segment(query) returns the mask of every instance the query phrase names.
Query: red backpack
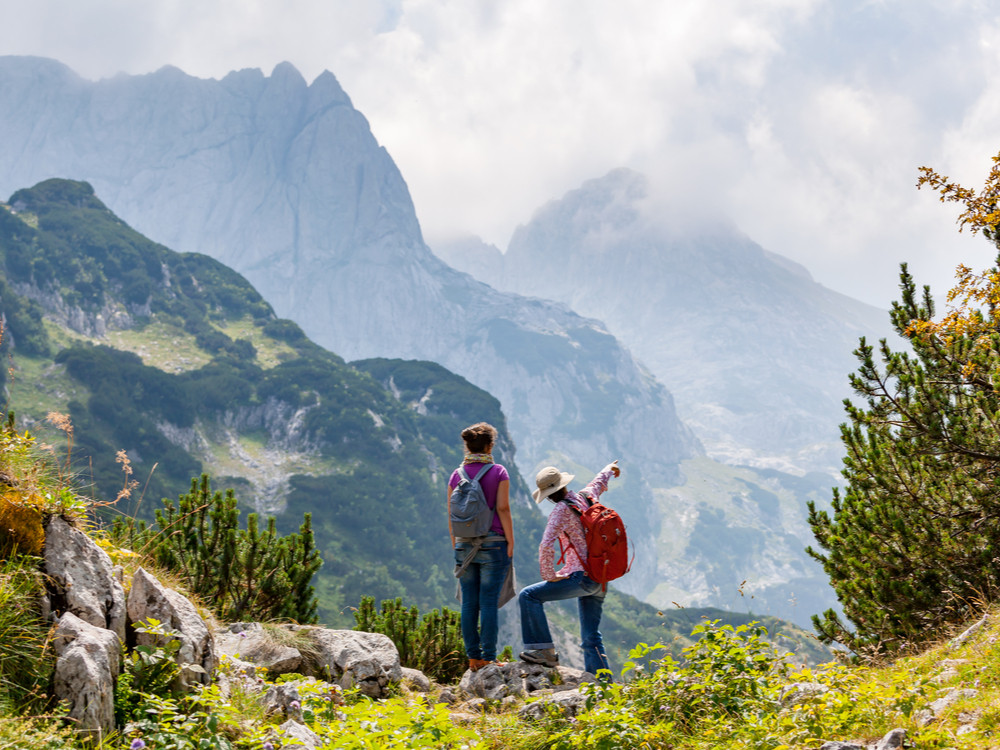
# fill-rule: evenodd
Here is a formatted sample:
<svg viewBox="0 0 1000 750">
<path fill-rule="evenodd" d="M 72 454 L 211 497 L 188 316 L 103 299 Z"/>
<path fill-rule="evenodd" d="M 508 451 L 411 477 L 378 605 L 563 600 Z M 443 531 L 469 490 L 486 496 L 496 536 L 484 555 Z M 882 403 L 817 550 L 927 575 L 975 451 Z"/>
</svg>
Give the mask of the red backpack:
<svg viewBox="0 0 1000 750">
<path fill-rule="evenodd" d="M 583 526 L 588 552 L 587 559 L 581 559 L 588 577 L 592 580 L 602 584 L 603 590 L 607 590 L 607 583 L 623 576 L 630 570 L 632 562 L 629 558 L 627 537 L 624 524 L 619 514 L 614 510 L 581 494 L 590 504 L 587 510 L 581 511 L 570 501 L 564 501 L 579 517 Z M 563 561 L 565 551 L 560 538 L 560 545 L 562 554 L 559 563 Z"/>
</svg>

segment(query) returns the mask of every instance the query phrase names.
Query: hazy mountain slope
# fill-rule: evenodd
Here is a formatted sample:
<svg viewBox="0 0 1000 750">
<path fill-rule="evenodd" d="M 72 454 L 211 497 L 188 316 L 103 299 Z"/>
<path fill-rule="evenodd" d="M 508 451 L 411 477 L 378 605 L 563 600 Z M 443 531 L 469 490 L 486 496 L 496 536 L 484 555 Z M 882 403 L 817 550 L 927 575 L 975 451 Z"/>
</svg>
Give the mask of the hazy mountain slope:
<svg viewBox="0 0 1000 750">
<path fill-rule="evenodd" d="M 505 289 L 562 301 L 581 313 L 601 319 L 674 392 L 680 413 L 695 430 L 711 454 L 727 461 L 801 470 L 837 471 L 840 452 L 838 425 L 843 420 L 841 400 L 850 394 L 846 375 L 856 367 L 852 353 L 861 334 L 873 338 L 887 333 L 886 313 L 815 284 L 803 267 L 766 251 L 727 223 L 694 223 L 686 217 L 672 217 L 652 203 L 645 177 L 628 170 L 616 170 L 539 209 L 529 222 L 515 231 L 506 254 L 468 240 L 439 248 L 446 260 L 464 270 L 493 269 L 489 276 Z"/>
<path fill-rule="evenodd" d="M 246 275 L 282 316 L 295 320 L 317 342 L 349 358 L 396 357 L 434 360 L 500 398 L 525 471 L 550 461 L 572 459 L 591 472 L 617 456 L 630 464 L 622 505 L 633 521 L 643 554 L 629 585 L 644 586 L 656 560 L 652 540 L 657 524 L 650 488 L 679 481 L 678 462 L 701 452 L 699 444 L 677 418 L 671 397 L 599 323 L 552 303 L 499 292 L 444 264 L 424 244 L 404 180 L 331 74 L 325 73 L 309 86 L 290 65 L 280 64 L 269 78 L 256 71 L 234 72 L 220 81 L 195 79 L 169 67 L 147 76 L 120 76 L 95 83 L 84 81 L 54 60 L 0 57 L 0 191 L 58 174 L 90 180 L 112 209 L 132 225 L 177 249 L 206 251 Z"/>
</svg>

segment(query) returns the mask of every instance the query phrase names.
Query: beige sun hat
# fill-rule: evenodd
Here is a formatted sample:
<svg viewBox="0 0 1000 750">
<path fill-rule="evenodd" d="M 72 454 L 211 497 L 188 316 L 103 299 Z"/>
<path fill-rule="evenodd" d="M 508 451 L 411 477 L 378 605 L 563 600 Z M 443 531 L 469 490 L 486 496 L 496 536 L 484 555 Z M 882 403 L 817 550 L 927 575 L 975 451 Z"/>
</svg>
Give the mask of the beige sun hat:
<svg viewBox="0 0 1000 750">
<path fill-rule="evenodd" d="M 536 482 L 538 489 L 532 493 L 536 503 L 568 485 L 575 475 L 559 471 L 556 467 L 549 466 L 542 469 L 536 476 Z"/>
</svg>

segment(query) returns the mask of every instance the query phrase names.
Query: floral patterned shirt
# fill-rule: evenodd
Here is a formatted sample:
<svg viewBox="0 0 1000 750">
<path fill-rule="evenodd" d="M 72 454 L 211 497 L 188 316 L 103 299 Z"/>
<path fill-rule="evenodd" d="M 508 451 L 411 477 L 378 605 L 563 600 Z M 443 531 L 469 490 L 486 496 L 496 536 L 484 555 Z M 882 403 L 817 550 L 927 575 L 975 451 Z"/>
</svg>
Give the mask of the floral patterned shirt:
<svg viewBox="0 0 1000 750">
<path fill-rule="evenodd" d="M 547 580 L 565 577 L 574 572 L 585 570 L 580 556 L 586 559 L 587 547 L 582 522 L 577 514 L 563 501 L 556 503 L 548 518 L 539 549 L 539 566 L 542 579 Z M 589 506 L 588 501 L 580 495 L 588 495 L 594 502 L 607 490 L 609 478 L 613 475 L 610 465 L 603 470 L 580 492 L 567 491 L 566 499 L 571 502 L 581 511 L 586 510 Z M 555 570 L 555 547 L 560 541 L 564 550 L 563 565 L 557 574 Z"/>
</svg>

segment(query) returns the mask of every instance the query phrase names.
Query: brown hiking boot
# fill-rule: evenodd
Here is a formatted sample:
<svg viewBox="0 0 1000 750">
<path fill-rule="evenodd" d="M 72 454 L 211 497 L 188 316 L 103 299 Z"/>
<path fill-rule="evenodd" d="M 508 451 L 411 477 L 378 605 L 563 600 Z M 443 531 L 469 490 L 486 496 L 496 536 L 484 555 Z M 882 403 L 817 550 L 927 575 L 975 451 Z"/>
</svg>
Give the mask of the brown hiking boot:
<svg viewBox="0 0 1000 750">
<path fill-rule="evenodd" d="M 478 671 L 492 662 L 482 659 L 469 659 L 469 669 L 474 672 Z"/>
</svg>

